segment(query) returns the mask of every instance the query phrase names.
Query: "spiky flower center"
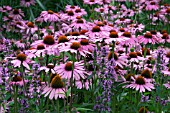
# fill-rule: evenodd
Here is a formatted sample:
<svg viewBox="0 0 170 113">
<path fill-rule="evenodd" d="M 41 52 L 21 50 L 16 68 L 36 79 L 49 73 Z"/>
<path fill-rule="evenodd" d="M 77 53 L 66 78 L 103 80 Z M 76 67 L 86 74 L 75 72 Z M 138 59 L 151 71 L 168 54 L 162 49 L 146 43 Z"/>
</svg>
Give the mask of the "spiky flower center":
<svg viewBox="0 0 170 113">
<path fill-rule="evenodd" d="M 23 53 L 21 53 L 17 55 L 17 59 L 21 61 L 25 61 L 26 59 L 26 55 Z"/>
<path fill-rule="evenodd" d="M 112 38 L 118 38 L 118 33 L 113 31 L 112 33 L 111 31 L 109 37 Z"/>
<path fill-rule="evenodd" d="M 169 51 L 166 55 L 166 57 L 170 58 L 170 53 Z"/>
<path fill-rule="evenodd" d="M 22 23 L 18 21 L 17 23 L 16 21 L 16 24 L 21 26 L 22 24 Z"/>
<path fill-rule="evenodd" d="M 75 9 L 75 6 L 72 6 L 69 8 L 74 9 Z"/>
<path fill-rule="evenodd" d="M 90 2 L 94 2 L 96 0 L 90 0 Z"/>
<path fill-rule="evenodd" d="M 55 67 L 54 64 L 49 64 L 48 63 L 47 68 L 53 69 Z"/>
<path fill-rule="evenodd" d="M 139 75 L 136 79 L 136 84 L 143 85 L 145 84 L 145 80 L 144 77 L 140 76 Z"/>
<path fill-rule="evenodd" d="M 151 3 L 150 1 L 150 5 L 156 5 L 156 3 L 152 1 Z"/>
<path fill-rule="evenodd" d="M 135 77 L 134 74 L 130 73 L 128 74 L 127 74 L 125 78 L 127 82 L 128 81 L 131 81 L 131 77 Z"/>
<path fill-rule="evenodd" d="M 100 32 L 100 27 L 98 26 L 96 26 L 92 28 L 92 32 Z"/>
<path fill-rule="evenodd" d="M 14 76 L 12 79 L 13 82 L 17 82 L 22 81 L 22 78 L 19 76 Z"/>
<path fill-rule="evenodd" d="M 162 37 L 162 39 L 168 39 L 168 34 L 166 33 L 164 33 Z"/>
<path fill-rule="evenodd" d="M 148 109 L 144 107 L 141 107 L 138 112 L 139 113 L 148 113 Z"/>
<path fill-rule="evenodd" d="M 103 8 L 100 8 L 100 11 L 101 13 L 105 11 L 104 10 Z"/>
<path fill-rule="evenodd" d="M 66 13 L 70 16 L 73 16 L 74 14 L 75 13 L 71 10 Z"/>
<path fill-rule="evenodd" d="M 86 30 L 81 30 L 80 33 L 82 35 L 86 35 L 84 34 L 89 31 Z"/>
<path fill-rule="evenodd" d="M 51 83 L 51 87 L 54 88 L 63 88 L 64 86 L 64 81 L 63 83 L 61 78 L 57 73 L 52 80 Z"/>
<path fill-rule="evenodd" d="M 136 52 L 137 55 L 141 57 L 143 56 L 141 52 Z"/>
<path fill-rule="evenodd" d="M 81 9 L 76 9 L 75 12 L 77 13 L 81 12 Z"/>
<path fill-rule="evenodd" d="M 64 35 L 60 36 L 58 38 L 58 43 L 62 43 L 67 42 L 69 41 L 67 37 Z"/>
<path fill-rule="evenodd" d="M 123 36 L 131 38 L 129 37 L 131 37 L 131 33 L 129 32 L 125 32 L 124 31 Z"/>
<path fill-rule="evenodd" d="M 111 60 L 113 57 L 113 52 L 111 50 L 108 55 L 108 60 Z M 114 52 L 114 60 L 118 60 L 118 56 L 116 52 Z"/>
<path fill-rule="evenodd" d="M 72 62 L 67 62 L 65 65 L 65 70 L 68 71 L 72 71 Z"/>
<path fill-rule="evenodd" d="M 142 71 L 141 76 L 145 77 L 146 78 L 152 78 L 152 72 L 150 70 L 146 69 Z"/>
<path fill-rule="evenodd" d="M 166 11 L 166 13 L 170 13 L 170 9 L 169 7 Z"/>
<path fill-rule="evenodd" d="M 97 21 L 97 26 L 104 26 L 104 23 L 100 21 L 98 23 Z"/>
<path fill-rule="evenodd" d="M 137 58 L 137 56 L 138 56 L 136 52 L 130 52 L 129 54 L 130 58 Z"/>
<path fill-rule="evenodd" d="M 55 13 L 51 10 L 48 10 L 48 14 L 53 14 Z"/>
<path fill-rule="evenodd" d="M 146 38 L 152 38 L 152 34 L 151 33 L 147 33 L 143 36 Z"/>
<path fill-rule="evenodd" d="M 83 23 L 85 22 L 81 19 L 79 19 L 78 18 L 77 23 Z"/>
<path fill-rule="evenodd" d="M 14 9 L 13 14 L 19 14 L 19 10 L 18 9 Z"/>
<path fill-rule="evenodd" d="M 151 30 L 150 33 L 154 35 L 158 34 L 157 33 L 155 30 Z"/>
<path fill-rule="evenodd" d="M 119 31 L 124 32 L 125 32 L 125 29 L 124 28 L 120 28 Z"/>
<path fill-rule="evenodd" d="M 74 36 L 79 36 L 81 34 L 78 32 L 72 32 L 71 35 Z"/>
<path fill-rule="evenodd" d="M 29 27 L 34 28 L 34 26 L 33 22 L 28 22 L 27 25 Z"/>
<path fill-rule="evenodd" d="M 45 44 L 52 45 L 55 43 L 54 37 L 51 35 L 47 35 L 44 39 L 43 41 Z"/>
<path fill-rule="evenodd" d="M 43 44 L 39 44 L 38 46 L 37 44 L 37 50 L 41 50 L 45 49 L 44 45 Z"/>
<path fill-rule="evenodd" d="M 73 42 L 70 47 L 72 49 L 78 50 L 81 46 L 79 42 Z"/>
<path fill-rule="evenodd" d="M 165 30 L 161 30 L 161 34 L 167 33 L 167 31 Z"/>
<path fill-rule="evenodd" d="M 89 44 L 89 40 L 87 39 L 82 39 L 80 42 L 81 45 L 88 45 Z"/>
<path fill-rule="evenodd" d="M 118 20 L 122 21 L 125 21 L 125 18 L 121 18 Z"/>
</svg>

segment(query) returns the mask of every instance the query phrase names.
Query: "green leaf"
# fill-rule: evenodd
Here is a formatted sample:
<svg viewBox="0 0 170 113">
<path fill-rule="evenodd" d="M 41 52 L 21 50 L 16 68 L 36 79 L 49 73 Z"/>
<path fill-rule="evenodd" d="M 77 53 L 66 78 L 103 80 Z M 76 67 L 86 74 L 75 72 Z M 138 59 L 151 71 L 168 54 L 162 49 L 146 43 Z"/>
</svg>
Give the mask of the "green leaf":
<svg viewBox="0 0 170 113">
<path fill-rule="evenodd" d="M 71 86 L 66 93 L 66 97 L 68 97 L 71 93 Z"/>
<path fill-rule="evenodd" d="M 45 6 L 39 1 L 41 0 L 36 0 L 36 1 L 43 10 L 46 10 Z"/>
<path fill-rule="evenodd" d="M 85 108 L 76 108 L 76 110 L 81 111 L 93 111 L 93 110 Z"/>
</svg>

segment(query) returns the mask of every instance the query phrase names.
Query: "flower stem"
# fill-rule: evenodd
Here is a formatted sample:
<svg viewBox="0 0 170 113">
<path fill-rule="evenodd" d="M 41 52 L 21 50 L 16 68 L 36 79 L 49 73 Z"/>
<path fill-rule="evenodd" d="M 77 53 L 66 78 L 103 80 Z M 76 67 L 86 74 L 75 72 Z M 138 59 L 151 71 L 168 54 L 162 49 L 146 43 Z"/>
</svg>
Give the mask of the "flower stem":
<svg viewBox="0 0 170 113">
<path fill-rule="evenodd" d="M 17 106 L 17 97 L 18 91 L 18 87 L 19 86 L 15 85 L 14 90 L 14 113 L 18 113 Z"/>
</svg>

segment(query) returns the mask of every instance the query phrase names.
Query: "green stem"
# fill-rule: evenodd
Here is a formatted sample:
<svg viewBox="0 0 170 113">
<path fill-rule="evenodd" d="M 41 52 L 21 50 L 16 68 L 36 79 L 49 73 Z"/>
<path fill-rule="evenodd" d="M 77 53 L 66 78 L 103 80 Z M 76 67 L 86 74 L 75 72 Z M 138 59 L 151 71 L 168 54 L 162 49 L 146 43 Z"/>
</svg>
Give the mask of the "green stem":
<svg viewBox="0 0 170 113">
<path fill-rule="evenodd" d="M 17 113 L 18 113 L 17 104 L 17 98 L 18 90 L 18 86 L 16 84 L 14 87 L 14 112 Z"/>
<path fill-rule="evenodd" d="M 73 95 L 73 80 L 74 66 L 75 58 L 75 54 L 73 52 L 72 63 L 72 73 L 70 82 L 71 92 L 70 105 L 70 111 L 72 109 Z"/>
</svg>

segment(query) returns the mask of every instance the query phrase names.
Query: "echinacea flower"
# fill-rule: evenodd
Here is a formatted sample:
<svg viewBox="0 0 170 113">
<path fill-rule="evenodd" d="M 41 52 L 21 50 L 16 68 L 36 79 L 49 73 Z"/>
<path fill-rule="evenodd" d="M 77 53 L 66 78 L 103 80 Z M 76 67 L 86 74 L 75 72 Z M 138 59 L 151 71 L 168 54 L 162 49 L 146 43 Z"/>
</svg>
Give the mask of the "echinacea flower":
<svg viewBox="0 0 170 113">
<path fill-rule="evenodd" d="M 44 36 L 43 40 L 39 40 L 32 43 L 31 46 L 35 47 L 40 44 L 42 44 L 46 47 L 54 46 L 56 43 L 56 42 L 53 36 L 51 35 L 47 35 L 45 36 Z"/>
<path fill-rule="evenodd" d="M 9 13 L 9 17 L 10 15 L 13 19 L 18 20 L 22 20 L 22 17 L 24 17 L 24 14 L 21 9 L 14 9 Z"/>
<path fill-rule="evenodd" d="M 74 62 L 74 68 L 72 67 L 73 63 L 72 65 L 73 62 L 69 61 L 64 64 L 60 64 L 59 66 L 55 66 L 55 68 L 54 68 L 56 72 L 57 73 L 61 75 L 61 77 L 66 79 L 70 80 L 72 76 L 72 69 L 73 71 L 73 79 L 76 80 L 80 80 L 80 78 L 84 79 L 87 73 L 87 75 L 89 74 L 85 71 L 83 62 Z"/>
<path fill-rule="evenodd" d="M 155 89 L 153 84 L 147 81 L 147 79 L 143 78 L 145 77 L 139 76 L 137 78 L 128 85 L 124 86 L 127 88 L 137 89 L 135 90 L 139 91 L 138 90 L 141 92 L 145 92 L 145 89 L 149 91 L 152 91 L 150 90 Z"/>
<path fill-rule="evenodd" d="M 0 12 L 7 12 L 13 9 L 9 6 L 3 6 L 1 7 L 0 8 Z"/>
<path fill-rule="evenodd" d="M 30 61 L 24 53 L 19 53 L 16 58 L 17 59 L 12 60 L 11 62 L 14 66 L 15 67 L 20 67 L 21 65 L 21 64 L 29 70 L 30 70 L 30 68 L 28 64 Z"/>
<path fill-rule="evenodd" d="M 101 5 L 102 3 L 103 5 L 102 0 L 83 0 L 84 4 L 92 5 L 97 4 Z"/>
<path fill-rule="evenodd" d="M 35 5 L 35 0 L 20 0 L 20 4 L 21 6 L 30 7 L 30 5 Z"/>
<path fill-rule="evenodd" d="M 64 87 L 64 82 L 63 82 L 61 77 L 59 76 L 61 75 L 56 74 L 52 79 L 50 83 L 50 86 L 45 86 L 43 90 L 42 94 L 45 94 L 44 98 L 45 96 L 46 98 L 49 94 L 49 98 L 51 101 L 54 97 L 56 101 L 58 98 L 65 98 L 65 94 L 66 90 Z"/>
<path fill-rule="evenodd" d="M 23 80 L 22 77 L 15 75 L 12 79 L 9 84 L 12 85 L 16 85 L 23 86 L 24 84 L 24 82 L 28 82 L 28 80 Z"/>
<path fill-rule="evenodd" d="M 48 22 L 55 22 L 60 20 L 60 18 L 59 14 L 52 11 L 53 10 L 50 10 L 46 11 L 42 11 L 40 15 L 41 16 L 37 18 L 41 18 L 40 21 L 42 18 L 43 21 Z"/>
<path fill-rule="evenodd" d="M 46 74 L 48 72 L 53 72 L 51 73 L 55 74 L 54 66 L 55 68 L 54 64 L 50 63 L 46 66 L 44 66 L 40 67 L 40 70 L 45 70 Z"/>
<path fill-rule="evenodd" d="M 137 38 L 139 43 L 141 43 L 145 44 L 145 45 L 149 43 L 152 44 L 158 43 L 159 41 L 157 37 L 152 35 L 151 33 L 147 32 L 143 35 L 145 36 L 138 36 Z"/>
<path fill-rule="evenodd" d="M 91 54 L 89 51 L 85 50 L 84 51 L 82 47 L 81 49 L 81 45 L 80 42 L 76 41 L 73 41 L 67 44 L 67 45 L 63 47 L 59 47 L 59 51 L 62 52 L 68 52 L 69 50 L 69 52 L 77 54 L 80 53 L 80 55 L 85 56 L 87 55 L 85 54 Z"/>
</svg>

